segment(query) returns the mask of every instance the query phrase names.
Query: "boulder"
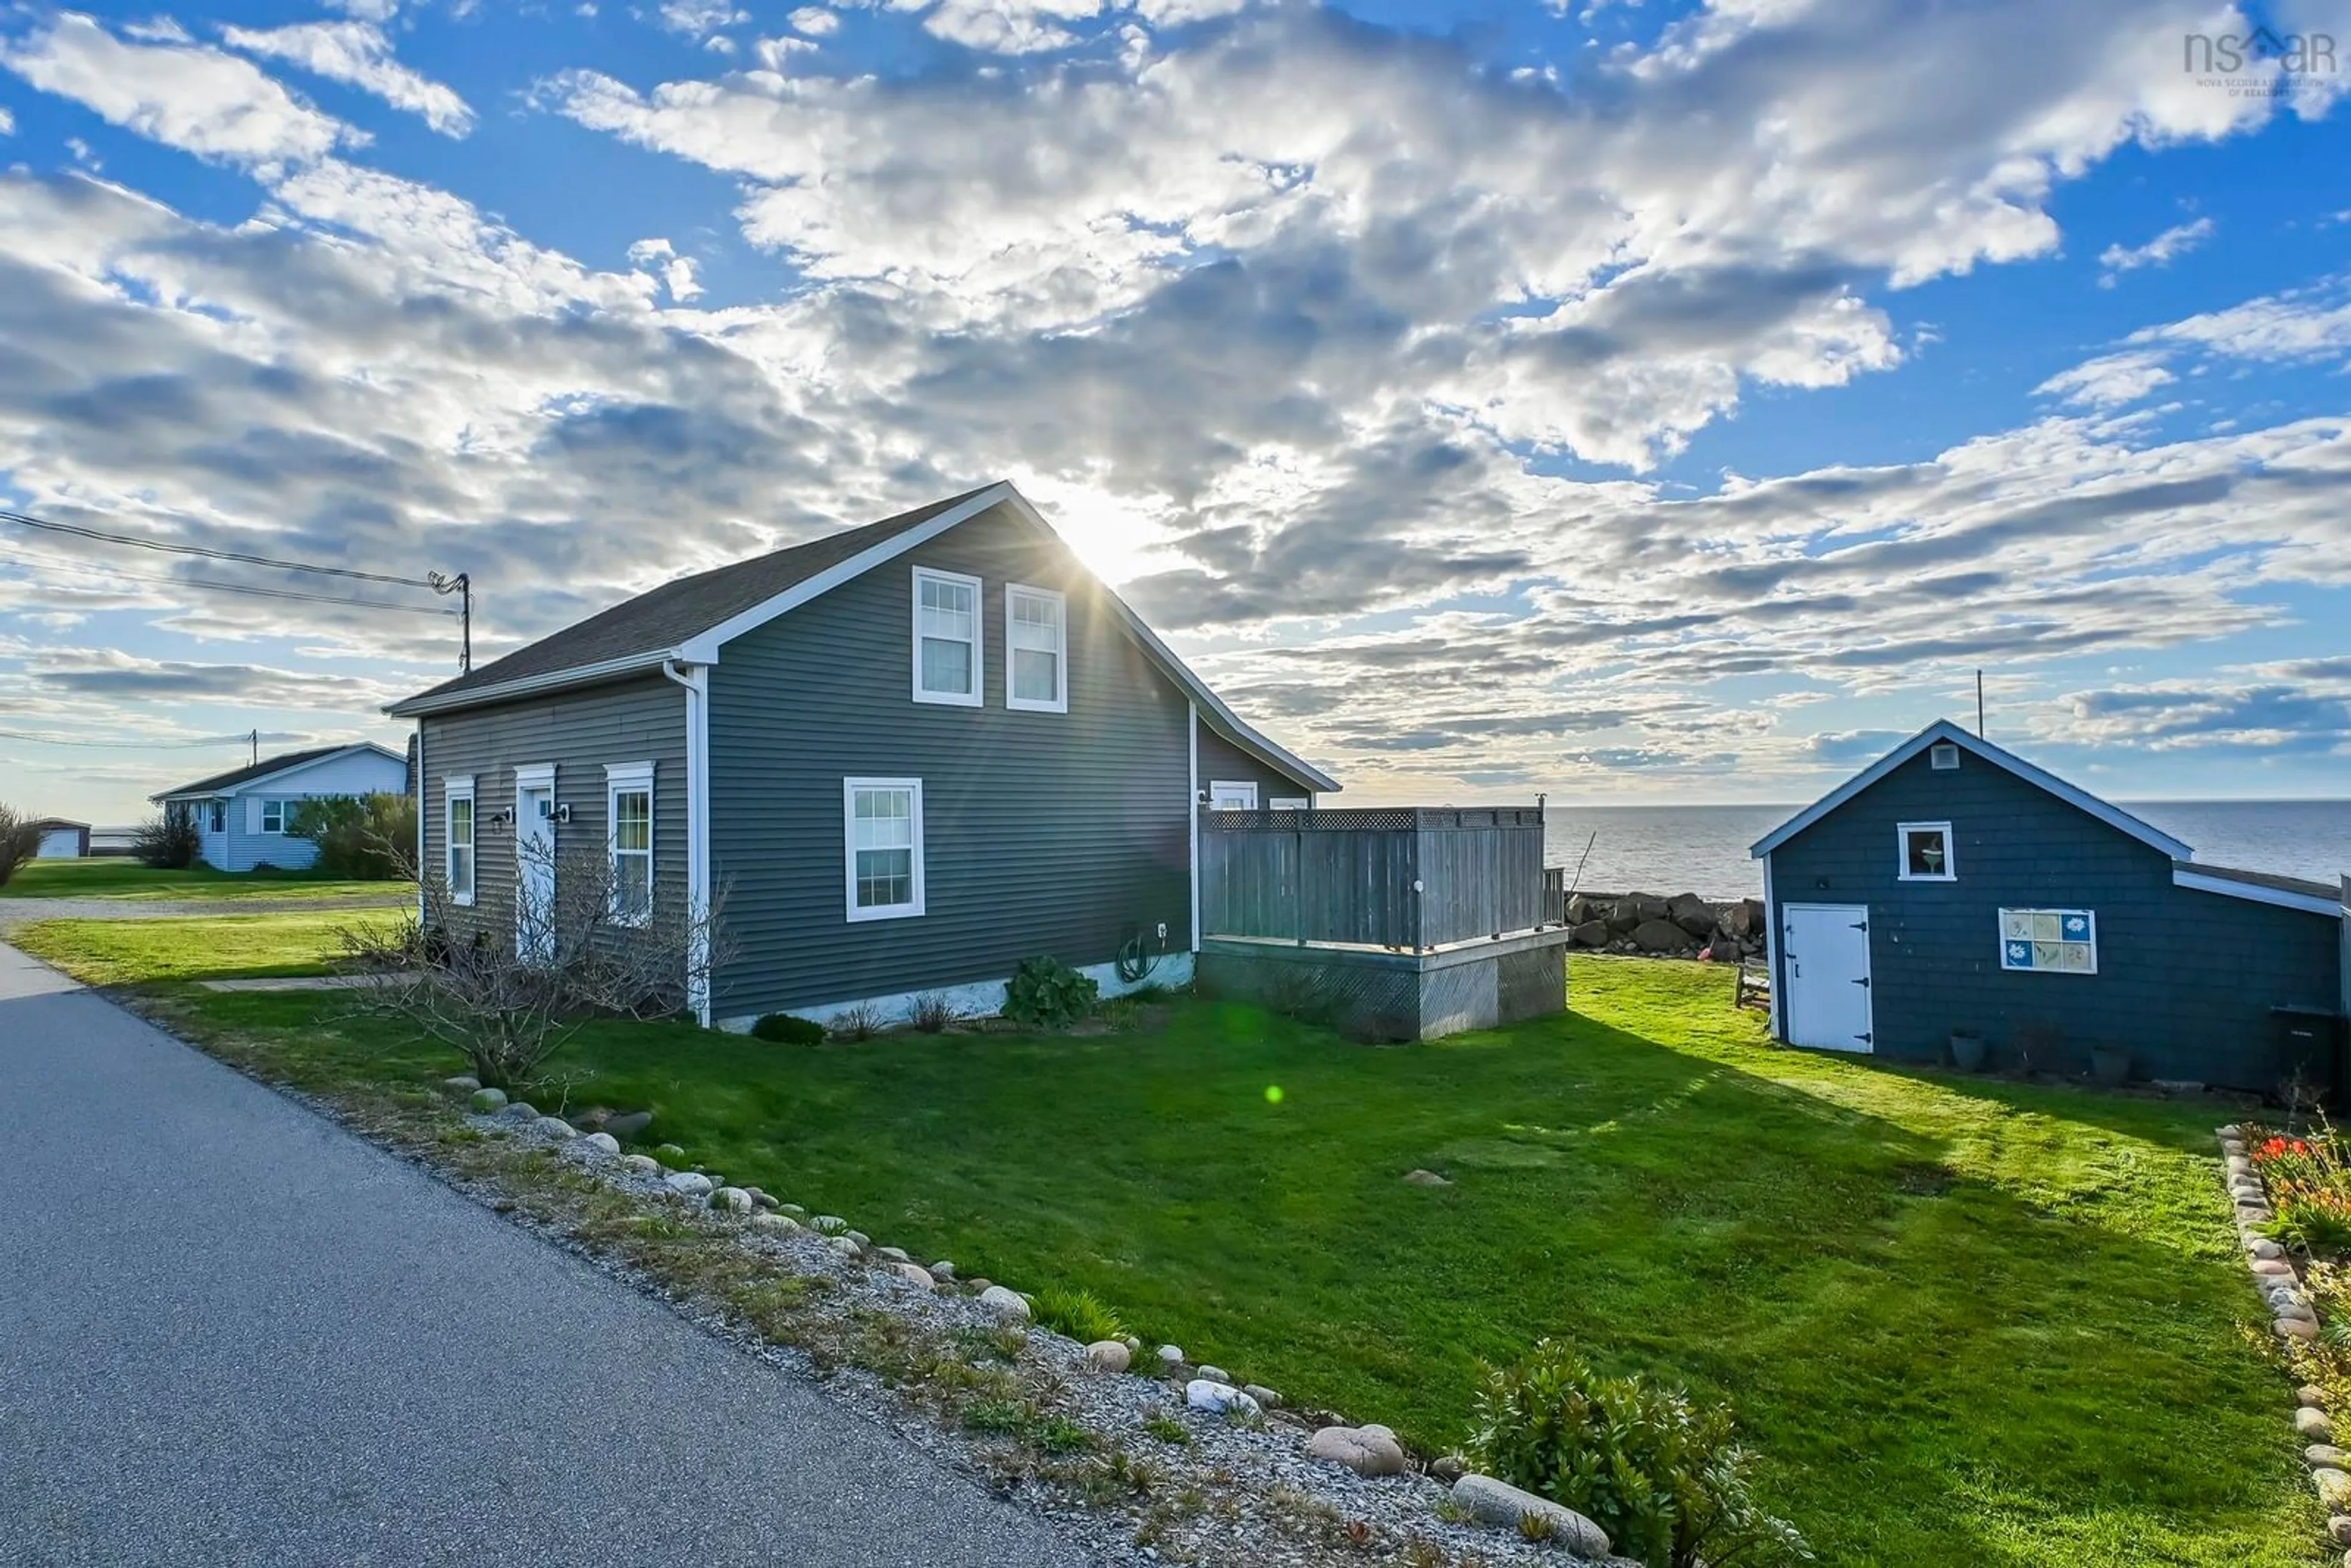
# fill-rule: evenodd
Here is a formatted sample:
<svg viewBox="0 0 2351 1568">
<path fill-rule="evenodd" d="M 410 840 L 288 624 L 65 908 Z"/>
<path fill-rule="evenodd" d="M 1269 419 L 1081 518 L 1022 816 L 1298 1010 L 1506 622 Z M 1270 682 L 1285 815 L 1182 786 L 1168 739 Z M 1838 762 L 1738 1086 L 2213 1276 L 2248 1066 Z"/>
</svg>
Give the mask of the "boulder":
<svg viewBox="0 0 2351 1568">
<path fill-rule="evenodd" d="M 2313 1483 L 2322 1500 L 2331 1509 L 2344 1509 L 2351 1506 L 2351 1473 L 2333 1468 L 2322 1468 L 2311 1471 Z"/>
<path fill-rule="evenodd" d="M 1173 1375 L 1185 1364 L 1185 1354 L 1180 1346 L 1170 1344 L 1161 1344 L 1155 1353 L 1163 1375 Z"/>
<path fill-rule="evenodd" d="M 483 1087 L 478 1079 L 471 1075 L 462 1074 L 447 1078 L 443 1081 L 444 1087 L 460 1094 L 471 1094 Z"/>
<path fill-rule="evenodd" d="M 1430 1462 L 1427 1469 L 1429 1476 L 1448 1487 L 1468 1473 L 1468 1461 L 1464 1456 L 1455 1453 L 1438 1457 Z"/>
<path fill-rule="evenodd" d="M 2296 1389 L 2297 1405 L 2324 1409 L 2326 1403 L 2326 1396 L 2324 1390 L 2313 1385 L 2304 1385 Z"/>
<path fill-rule="evenodd" d="M 2304 1451 L 2304 1458 L 2306 1464 L 2314 1469 L 2324 1468 L 2343 1469 L 2346 1468 L 2346 1457 L 2344 1450 L 2328 1444 L 2311 1444 Z"/>
<path fill-rule="evenodd" d="M 1593 1521 L 1561 1505 L 1493 1478 L 1475 1474 L 1465 1475 L 1454 1483 L 1451 1493 L 1455 1504 L 1483 1522 L 1515 1531 L 1529 1514 L 1550 1521 L 1552 1540 L 1578 1557 L 1606 1557 L 1611 1546 L 1605 1532 Z"/>
<path fill-rule="evenodd" d="M 1113 1340 L 1103 1340 L 1085 1346 L 1085 1354 L 1090 1364 L 1097 1370 L 1116 1375 L 1127 1371 L 1131 1364 L 1131 1353 L 1123 1343 Z"/>
<path fill-rule="evenodd" d="M 1756 911 L 1749 901 L 1742 900 L 1726 906 L 1719 920 L 1719 928 L 1736 938 L 1746 938 L 1760 927 L 1760 921 Z"/>
<path fill-rule="evenodd" d="M 873 1249 L 875 1255 L 893 1264 L 911 1263 L 912 1260 L 909 1254 L 902 1249 L 893 1246 L 883 1246 Z M 925 1270 L 925 1279 L 929 1278 L 927 1270 Z"/>
<path fill-rule="evenodd" d="M 855 1260 L 862 1256 L 862 1251 L 856 1243 L 846 1236 L 837 1235 L 827 1238 L 827 1245 L 838 1254 L 847 1259 Z"/>
<path fill-rule="evenodd" d="M 1255 1401 L 1243 1392 L 1227 1384 L 1196 1377 L 1186 1384 L 1185 1403 L 1190 1408 L 1219 1414 L 1238 1411 L 1249 1416 L 1262 1414 Z"/>
<path fill-rule="evenodd" d="M 1405 1174 L 1401 1179 L 1405 1184 L 1419 1186 L 1444 1186 L 1452 1185 L 1449 1180 L 1442 1176 L 1426 1169 L 1417 1168 Z"/>
<path fill-rule="evenodd" d="M 926 1270 L 918 1265 L 904 1261 L 891 1261 L 888 1265 L 888 1271 L 907 1283 L 925 1291 L 936 1290 L 936 1283 Z"/>
<path fill-rule="evenodd" d="M 1320 1428 L 1309 1438 L 1305 1451 L 1310 1458 L 1343 1465 L 1361 1476 L 1371 1478 L 1402 1475 L 1406 1468 L 1405 1455 L 1394 1438 L 1352 1427 L 1334 1426 Z"/>
<path fill-rule="evenodd" d="M 1278 1392 L 1265 1385 L 1250 1383 L 1241 1385 L 1242 1391 L 1257 1402 L 1262 1409 L 1270 1410 L 1281 1408 L 1284 1401 Z"/>
<path fill-rule="evenodd" d="M 2329 1539 L 2336 1545 L 2351 1547 L 2351 1515 L 2340 1515 L 2330 1520 L 2327 1527 Z"/>
<path fill-rule="evenodd" d="M 1604 921 L 1605 912 L 1604 907 L 1587 895 L 1579 893 L 1570 897 L 1565 904 L 1564 917 L 1570 925 L 1578 925 L 1597 920 Z"/>
<path fill-rule="evenodd" d="M 1570 934 L 1571 939 L 1576 946 L 1590 948 L 1604 948 L 1610 940 L 1612 930 L 1608 924 L 1602 920 L 1592 920 L 1573 924 Z"/>
<path fill-rule="evenodd" d="M 2301 1406 L 2295 1411 L 2294 1425 L 2297 1432 L 2310 1443 L 2331 1443 L 2335 1437 L 2331 1422 L 2323 1411 L 2308 1406 Z"/>
<path fill-rule="evenodd" d="M 693 1197 L 706 1197 L 712 1190 L 712 1185 L 707 1176 L 696 1172 L 674 1172 L 664 1178 L 666 1186 L 681 1195 Z"/>
<path fill-rule="evenodd" d="M 552 1116 L 544 1116 L 537 1119 L 533 1124 L 538 1132 L 548 1136 L 561 1140 L 569 1140 L 580 1135 L 577 1128 L 563 1119 Z"/>
<path fill-rule="evenodd" d="M 1637 897 L 1627 896 L 1615 901 L 1609 906 L 1605 917 L 1606 923 L 1614 933 L 1622 934 L 1629 933 L 1640 924 L 1644 917 Z"/>
<path fill-rule="evenodd" d="M 928 1265 L 928 1271 L 935 1282 L 943 1285 L 953 1283 L 956 1278 L 956 1268 L 951 1260 L 942 1259 Z"/>
<path fill-rule="evenodd" d="M 1029 1322 L 1032 1314 L 1029 1303 L 1019 1293 L 1000 1285 L 990 1285 L 978 1298 L 981 1304 L 989 1309 L 1002 1321 L 1022 1323 Z"/>
<path fill-rule="evenodd" d="M 470 1093 L 469 1106 L 474 1112 L 484 1113 L 495 1113 L 504 1109 L 508 1103 L 508 1097 L 504 1090 L 494 1088 L 477 1088 Z"/>
<path fill-rule="evenodd" d="M 1234 1381 L 1230 1375 L 1219 1366 L 1203 1364 L 1197 1370 L 1197 1376 L 1205 1380 L 1231 1385 Z"/>
<path fill-rule="evenodd" d="M 635 1174 L 651 1175 L 657 1173 L 662 1169 L 660 1162 L 648 1155 L 638 1154 L 624 1155 L 621 1162 L 622 1168 Z"/>
<path fill-rule="evenodd" d="M 541 1116 L 537 1108 L 527 1102 L 510 1100 L 498 1113 L 502 1116 L 519 1122 L 536 1121 Z"/>
<path fill-rule="evenodd" d="M 571 1114 L 567 1118 L 576 1128 L 584 1133 L 602 1130 L 611 1114 L 610 1107 L 590 1107 Z"/>
<path fill-rule="evenodd" d="M 750 1222 L 755 1228 L 783 1233 L 798 1231 L 802 1228 L 797 1221 L 778 1213 L 763 1211 L 752 1214 Z"/>
<path fill-rule="evenodd" d="M 2273 1331 L 2281 1339 L 2291 1340 L 2304 1343 L 2314 1342 L 2319 1336 L 2320 1330 L 2314 1322 L 2301 1318 L 2280 1317 L 2273 1321 Z"/>
<path fill-rule="evenodd" d="M 683 1161 L 686 1156 L 686 1152 L 683 1147 L 673 1143 L 664 1143 L 656 1146 L 652 1153 L 665 1162 Z"/>
<path fill-rule="evenodd" d="M 1632 932 L 1632 939 L 1635 946 L 1644 951 L 1654 953 L 1676 952 L 1687 948 L 1690 944 L 1689 935 L 1669 919 L 1644 919 Z"/>
<path fill-rule="evenodd" d="M 607 1156 L 619 1155 L 621 1145 L 608 1133 L 599 1131 L 587 1134 L 577 1140 L 575 1146 L 582 1151 Z"/>
<path fill-rule="evenodd" d="M 1694 894 L 1685 894 L 1669 900 L 1667 917 L 1692 936 L 1702 937 L 1710 936 L 1717 928 L 1717 916 L 1713 906 Z"/>
<path fill-rule="evenodd" d="M 748 1192 L 738 1186 L 728 1186 L 716 1187 L 711 1194 L 711 1207 L 715 1209 L 738 1214 L 749 1213 L 756 1207 Z"/>
</svg>

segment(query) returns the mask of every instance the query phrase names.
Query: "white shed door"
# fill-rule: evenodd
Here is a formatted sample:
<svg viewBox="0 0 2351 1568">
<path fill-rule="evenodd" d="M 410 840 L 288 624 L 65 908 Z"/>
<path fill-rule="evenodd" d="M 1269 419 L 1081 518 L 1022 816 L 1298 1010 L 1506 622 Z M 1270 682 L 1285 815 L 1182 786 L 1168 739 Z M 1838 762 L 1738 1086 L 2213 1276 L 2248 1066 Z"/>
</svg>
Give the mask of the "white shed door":
<svg viewBox="0 0 2351 1568">
<path fill-rule="evenodd" d="M 1867 907 L 1860 905 L 1784 905 L 1782 912 L 1782 951 L 1787 992 L 1785 1020 L 1789 1043 L 1799 1046 L 1866 1053 L 1872 1051 L 1873 1022 Z"/>
<path fill-rule="evenodd" d="M 40 840 L 37 858 L 78 858 L 80 853 L 78 829 L 54 829 L 45 831 Z"/>
</svg>

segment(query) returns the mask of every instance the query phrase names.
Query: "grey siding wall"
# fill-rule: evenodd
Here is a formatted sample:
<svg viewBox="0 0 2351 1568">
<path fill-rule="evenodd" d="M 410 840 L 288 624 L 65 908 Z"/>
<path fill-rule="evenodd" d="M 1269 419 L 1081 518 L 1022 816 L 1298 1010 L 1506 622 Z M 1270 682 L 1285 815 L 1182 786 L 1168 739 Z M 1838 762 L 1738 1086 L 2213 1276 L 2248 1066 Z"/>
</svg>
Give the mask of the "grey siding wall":
<svg viewBox="0 0 2351 1568">
<path fill-rule="evenodd" d="M 1996 767 L 1963 752 L 1958 771 L 1935 772 L 1923 753 L 1782 846 L 1771 856 L 1772 891 L 1778 902 L 1867 904 L 1876 1053 L 1906 1060 L 1940 1060 L 1954 1028 L 1982 1032 L 1995 1064 L 2014 1064 L 2019 1032 L 2036 1027 L 2058 1030 L 2071 1068 L 2085 1068 L 2093 1043 L 2128 1047 L 2137 1074 L 2272 1090 L 2272 1005 L 2330 1005 L 2340 985 L 2335 920 L 2284 908 L 2174 887 L 2168 857 Z M 2086 907 L 2096 913 L 2099 972 L 2094 976 L 2010 972 L 2000 967 L 1996 922 L 2000 907 Z M 1958 880 L 1949 883 L 1898 880 L 1897 823 L 1950 821 Z"/>
<path fill-rule="evenodd" d="M 571 807 L 572 820 L 556 828 L 558 855 L 601 849 L 608 841 L 605 764 L 654 762 L 655 910 L 664 915 L 684 910 L 687 841 L 686 695 L 682 686 L 655 676 L 424 719 L 422 813 L 426 837 L 425 865 L 436 873 L 445 866 L 445 780 L 453 775 L 474 775 L 476 804 L 476 904 L 453 913 L 452 923 L 512 940 L 517 838 L 510 828 L 491 828 L 488 818 L 514 807 L 517 767 L 553 763 L 557 803 Z"/>
<path fill-rule="evenodd" d="M 1274 799 L 1315 799 L 1312 790 L 1214 733 L 1204 720 L 1198 733 L 1198 788 L 1206 791 L 1214 780 L 1256 781 L 1259 791 L 1259 809 L 1270 809 Z"/>
<path fill-rule="evenodd" d="M 712 857 L 737 957 L 716 976 L 715 1013 L 722 1019 L 1004 977 L 1022 956 L 1045 952 L 1079 966 L 1109 961 L 1130 929 L 1166 923 L 1171 955 L 1188 949 L 1187 702 L 1114 623 L 1086 573 L 1064 550 L 1035 542 L 1003 514 L 987 514 L 727 644 L 711 674 Z M 918 917 L 851 923 L 845 916 L 844 777 L 919 777 L 924 782 L 926 912 Z M 984 706 L 945 706 L 912 701 L 911 572 L 919 564 L 982 578 Z M 1005 708 L 1004 587 L 1013 580 L 1068 593 L 1069 712 L 1056 715 Z"/>
</svg>

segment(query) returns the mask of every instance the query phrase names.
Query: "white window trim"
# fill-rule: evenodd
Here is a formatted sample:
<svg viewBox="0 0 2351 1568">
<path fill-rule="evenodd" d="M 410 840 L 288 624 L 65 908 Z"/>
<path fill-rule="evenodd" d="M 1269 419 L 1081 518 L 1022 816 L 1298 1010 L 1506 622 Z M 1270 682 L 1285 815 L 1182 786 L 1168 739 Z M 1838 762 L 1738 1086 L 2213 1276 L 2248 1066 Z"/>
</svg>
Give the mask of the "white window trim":
<svg viewBox="0 0 2351 1568">
<path fill-rule="evenodd" d="M 913 700 L 918 703 L 975 706 L 983 706 L 985 689 L 984 661 L 985 638 L 983 586 L 980 578 L 919 566 L 913 568 L 910 598 L 910 643 L 912 657 L 911 683 Z M 967 586 L 970 590 L 973 609 L 972 655 L 972 689 L 968 695 L 931 692 L 923 685 L 921 586 L 925 580 Z"/>
<path fill-rule="evenodd" d="M 1208 797 L 1211 810 L 1258 810 L 1259 793 L 1257 781 L 1211 780 Z M 1245 807 L 1228 807 L 1217 804 L 1218 798 L 1225 793 L 1247 794 L 1250 804 Z"/>
<path fill-rule="evenodd" d="M 1950 822 L 1947 821 L 1917 821 L 1897 823 L 1897 877 L 1901 882 L 1956 882 L 1956 848 Z M 1940 832 L 1946 856 L 1944 867 L 1940 873 L 1913 873 L 1909 865 L 1908 838 L 1914 832 Z"/>
<path fill-rule="evenodd" d="M 1066 714 L 1068 710 L 1069 679 L 1067 599 L 1061 591 L 1022 584 L 1007 583 L 1004 594 L 1005 697 L 1007 709 Z M 1055 647 L 1056 693 L 1051 700 L 1023 699 L 1015 695 L 1015 649 L 1013 643 L 1014 605 L 1019 597 L 1052 601 L 1057 610 Z"/>
<path fill-rule="evenodd" d="M 653 762 L 605 765 L 607 788 L 606 800 L 607 861 L 611 894 L 616 903 L 609 915 L 614 925 L 640 928 L 651 924 L 657 891 L 654 827 Z M 647 798 L 647 847 L 643 852 L 629 851 L 629 855 L 642 853 L 647 862 L 647 904 L 641 916 L 628 918 L 617 906 L 622 852 L 617 843 L 618 800 L 622 793 L 643 792 Z"/>
<path fill-rule="evenodd" d="M 923 781 L 917 778 L 874 778 L 849 777 L 843 782 L 844 883 L 845 915 L 850 923 L 919 916 L 925 913 L 926 900 Z M 904 789 L 911 792 L 910 815 L 912 832 L 912 901 L 904 904 L 861 908 L 858 904 L 855 831 L 855 796 L 860 789 Z"/>
<path fill-rule="evenodd" d="M 261 826 L 259 831 L 264 834 L 284 836 L 289 801 L 280 798 L 263 798 L 259 803 Z M 274 806 L 277 809 L 278 824 L 275 829 L 269 826 L 270 810 Z"/>
<path fill-rule="evenodd" d="M 1307 798 L 1288 798 L 1275 797 L 1267 801 L 1269 809 L 1275 811 L 1293 810 L 1303 811 L 1311 810 L 1311 800 Z"/>
<path fill-rule="evenodd" d="M 477 899 L 480 862 L 479 846 L 481 823 L 474 776 L 445 776 L 443 780 L 444 802 L 444 879 L 455 905 L 473 907 Z M 467 890 L 461 897 L 455 890 L 454 803 L 462 800 L 472 807 L 467 850 L 471 858 Z"/>
</svg>

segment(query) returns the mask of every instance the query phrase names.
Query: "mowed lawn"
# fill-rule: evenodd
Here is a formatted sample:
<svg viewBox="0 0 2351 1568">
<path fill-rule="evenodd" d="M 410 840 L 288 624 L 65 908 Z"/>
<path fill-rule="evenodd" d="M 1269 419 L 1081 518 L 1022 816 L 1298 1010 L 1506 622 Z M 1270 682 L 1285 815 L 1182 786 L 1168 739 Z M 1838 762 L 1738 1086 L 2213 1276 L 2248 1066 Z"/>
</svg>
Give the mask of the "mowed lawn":
<svg viewBox="0 0 2351 1568">
<path fill-rule="evenodd" d="M 576 1103 L 655 1108 L 654 1139 L 679 1142 L 708 1167 L 852 1221 L 884 1241 L 1022 1287 L 1083 1285 L 1119 1309 L 1137 1333 L 1437 1448 L 1464 1435 L 1479 1358 L 1506 1359 L 1545 1334 L 1572 1341 L 1610 1368 L 1645 1370 L 1735 1407 L 1771 1505 L 1801 1525 L 1826 1563 L 1897 1568 L 2113 1568 L 2123 1563 L 2252 1568 L 2314 1563 L 2320 1523 L 2284 1415 L 2292 1402 L 2234 1258 L 2205 1107 L 1900 1071 L 1769 1047 L 1760 1017 L 1732 1009 L 1726 971 L 1676 962 L 1579 957 L 1568 1017 L 1411 1048 L 1365 1049 L 1256 1009 L 1179 1000 L 1161 1030 L 1102 1038 L 912 1037 L 795 1049 L 669 1026 L 598 1026 L 559 1060 Z M 186 1004 L 224 1054 L 312 1087 L 421 1082 L 457 1064 L 310 996 L 199 994 Z M 1404 1185 L 1416 1166 L 1449 1176 L 1443 1188 Z"/>
<path fill-rule="evenodd" d="M 0 898 L 99 898 L 128 901 L 151 900 L 222 901 L 256 900 L 341 903 L 415 896 L 413 883 L 331 880 L 297 872 L 229 873 L 201 865 L 181 870 L 155 870 L 125 856 L 68 860 L 36 860 L 22 863 L 0 891 Z"/>
<path fill-rule="evenodd" d="M 214 978 L 287 977 L 322 973 L 343 952 L 340 932 L 381 918 L 381 914 L 344 907 L 264 914 L 126 919 L 68 918 L 35 921 L 8 933 L 6 940 L 90 985 L 108 986 Z"/>
</svg>

